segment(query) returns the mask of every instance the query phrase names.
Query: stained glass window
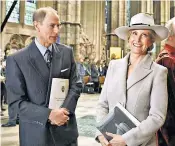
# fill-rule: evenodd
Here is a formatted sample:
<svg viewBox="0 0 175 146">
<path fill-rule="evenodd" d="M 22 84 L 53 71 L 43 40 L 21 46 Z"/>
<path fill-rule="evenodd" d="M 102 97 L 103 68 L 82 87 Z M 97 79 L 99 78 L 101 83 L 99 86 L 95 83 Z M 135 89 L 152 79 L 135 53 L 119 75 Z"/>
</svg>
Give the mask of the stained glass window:
<svg viewBox="0 0 175 146">
<path fill-rule="evenodd" d="M 25 5 L 25 19 L 24 23 L 27 25 L 33 25 L 33 14 L 36 9 L 36 0 L 26 0 Z"/>
<path fill-rule="evenodd" d="M 20 1 L 18 0 L 17 5 L 16 3 L 15 7 L 12 12 L 8 20 L 8 22 L 12 22 L 19 23 L 20 17 L 20 13 L 19 15 L 20 11 Z M 10 9 L 12 5 L 14 0 L 7 0 L 6 3 L 6 16 L 7 14 Z"/>
</svg>

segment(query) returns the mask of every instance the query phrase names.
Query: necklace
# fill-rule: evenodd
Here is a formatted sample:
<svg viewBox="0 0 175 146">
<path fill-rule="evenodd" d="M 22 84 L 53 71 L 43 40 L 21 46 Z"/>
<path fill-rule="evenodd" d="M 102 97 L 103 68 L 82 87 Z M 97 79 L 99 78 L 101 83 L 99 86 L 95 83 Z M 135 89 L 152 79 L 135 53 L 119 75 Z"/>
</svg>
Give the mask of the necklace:
<svg viewBox="0 0 175 146">
<path fill-rule="evenodd" d="M 134 64 L 138 61 L 138 59 L 134 59 L 131 63 L 131 58 L 129 58 L 128 66 L 130 66 Z"/>
<path fill-rule="evenodd" d="M 132 65 L 129 59 L 128 66 Z"/>
</svg>

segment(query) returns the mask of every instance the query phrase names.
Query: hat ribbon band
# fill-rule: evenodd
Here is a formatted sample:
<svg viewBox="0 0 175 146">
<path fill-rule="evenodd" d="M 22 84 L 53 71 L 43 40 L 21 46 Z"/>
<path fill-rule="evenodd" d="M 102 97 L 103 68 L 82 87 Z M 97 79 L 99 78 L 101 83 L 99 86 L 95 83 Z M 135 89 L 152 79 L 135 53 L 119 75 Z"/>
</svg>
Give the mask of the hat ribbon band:
<svg viewBox="0 0 175 146">
<path fill-rule="evenodd" d="M 142 25 L 151 26 L 149 24 L 139 23 L 134 23 L 136 24 L 129 25 L 129 27 L 137 25 Z"/>
</svg>

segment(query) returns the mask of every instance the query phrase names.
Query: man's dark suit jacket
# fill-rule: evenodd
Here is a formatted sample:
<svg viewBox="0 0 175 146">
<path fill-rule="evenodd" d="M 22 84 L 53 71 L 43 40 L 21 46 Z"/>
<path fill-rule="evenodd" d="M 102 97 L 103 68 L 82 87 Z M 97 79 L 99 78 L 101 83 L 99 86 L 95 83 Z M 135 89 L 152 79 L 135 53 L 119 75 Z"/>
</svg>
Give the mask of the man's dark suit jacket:
<svg viewBox="0 0 175 146">
<path fill-rule="evenodd" d="M 74 61 L 72 49 L 64 45 L 60 44 L 53 44 L 53 56 L 51 68 L 51 72 L 50 72 L 42 55 L 36 45 L 34 40 L 29 46 L 7 58 L 7 70 L 6 74 L 7 80 L 7 93 L 9 106 L 13 106 L 17 108 L 19 113 L 20 119 L 19 131 L 20 137 L 20 146 L 63 146 L 68 144 L 77 139 L 78 135 L 76 120 L 74 112 L 77 104 L 77 101 L 80 95 L 81 86 L 78 86 L 78 80 L 77 76 L 76 65 Z M 71 113 L 69 121 L 67 125 L 61 126 L 53 126 L 48 122 L 48 118 L 51 111 L 48 107 L 49 98 L 50 94 L 51 82 L 51 78 L 60 78 L 69 79 L 69 89 L 67 97 L 62 107 L 67 108 Z"/>
</svg>

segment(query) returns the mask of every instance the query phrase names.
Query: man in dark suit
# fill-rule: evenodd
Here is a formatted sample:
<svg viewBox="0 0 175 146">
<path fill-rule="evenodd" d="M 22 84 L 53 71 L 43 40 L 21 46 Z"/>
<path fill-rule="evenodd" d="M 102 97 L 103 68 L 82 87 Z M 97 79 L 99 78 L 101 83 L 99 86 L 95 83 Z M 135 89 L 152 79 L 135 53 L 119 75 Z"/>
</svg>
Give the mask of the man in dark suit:
<svg viewBox="0 0 175 146">
<path fill-rule="evenodd" d="M 20 146 L 77 146 L 77 139 L 78 135 L 76 119 L 75 114 L 75 110 L 78 99 L 80 95 L 81 85 L 77 77 L 76 65 L 74 60 L 73 53 L 72 49 L 64 45 L 55 43 L 56 42 L 59 30 L 59 19 L 57 13 L 54 9 L 48 7 L 46 8 L 41 8 L 35 11 L 33 17 L 33 23 L 37 33 L 37 36 L 31 44 L 25 48 L 18 52 L 12 55 L 7 58 L 7 66 L 6 75 L 7 93 L 9 106 L 12 106 L 18 110 L 20 118 L 19 125 L 20 142 Z M 69 79 L 69 88 L 68 93 L 64 102 L 62 106 L 58 109 L 48 109 L 51 86 L 52 82 L 52 78 L 58 78 Z"/>
</svg>

